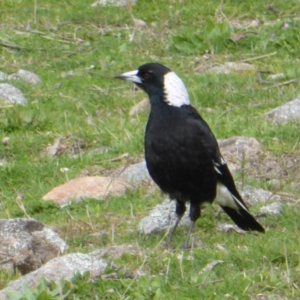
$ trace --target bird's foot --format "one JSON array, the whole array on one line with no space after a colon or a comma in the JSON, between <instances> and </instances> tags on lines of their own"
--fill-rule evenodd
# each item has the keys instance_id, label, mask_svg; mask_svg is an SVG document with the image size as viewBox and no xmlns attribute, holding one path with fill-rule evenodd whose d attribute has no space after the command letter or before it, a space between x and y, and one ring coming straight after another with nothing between
<instances>
[{"instance_id":1,"label":"bird's foot","mask_svg":"<svg viewBox=\"0 0 300 300\"><path fill-rule=\"evenodd\" d=\"M191 246L190 244L185 242L181 247L181 249L187 250L196 249L202 249L206 248L205 244L203 243L201 239L197 237L193 237L191 241Z\"/></svg>"},{"instance_id":2,"label":"bird's foot","mask_svg":"<svg viewBox=\"0 0 300 300\"><path fill-rule=\"evenodd\" d=\"M180 248L184 250L191 250L192 247L189 245L185 243L186 244L183 244Z\"/></svg>"},{"instance_id":3,"label":"bird's foot","mask_svg":"<svg viewBox=\"0 0 300 300\"><path fill-rule=\"evenodd\" d=\"M174 250L174 248L170 242L167 242L163 244L163 248L166 250Z\"/></svg>"}]
</instances>

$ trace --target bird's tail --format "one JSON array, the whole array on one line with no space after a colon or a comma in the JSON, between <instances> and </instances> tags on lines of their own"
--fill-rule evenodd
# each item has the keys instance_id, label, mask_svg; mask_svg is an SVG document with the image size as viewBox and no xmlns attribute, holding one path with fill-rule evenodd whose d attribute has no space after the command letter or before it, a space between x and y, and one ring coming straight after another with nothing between
<instances>
[{"instance_id":1,"label":"bird's tail","mask_svg":"<svg viewBox=\"0 0 300 300\"><path fill-rule=\"evenodd\" d=\"M247 209L246 211L242 206L239 210L226 206L221 206L222 208L236 224L237 226L246 231L256 231L264 233L265 231L264 229L256 220L250 213Z\"/></svg>"},{"instance_id":2,"label":"bird's tail","mask_svg":"<svg viewBox=\"0 0 300 300\"><path fill-rule=\"evenodd\" d=\"M219 163L215 163L215 168L218 176L217 193L216 197L215 202L219 204L223 209L236 224L240 228L247 231L256 231L264 233L265 231L264 229L256 220L250 213L247 207L239 193L236 188L234 181L230 172L227 165L222 158Z\"/></svg>"},{"instance_id":3,"label":"bird's tail","mask_svg":"<svg viewBox=\"0 0 300 300\"><path fill-rule=\"evenodd\" d=\"M247 231L256 231L264 233L265 231L264 229L256 220L250 213L246 205L238 192L235 187L235 186L232 180L232 185L230 185L230 190L225 185L220 182L217 185L217 195L215 200L236 224L240 228Z\"/></svg>"}]
</instances>

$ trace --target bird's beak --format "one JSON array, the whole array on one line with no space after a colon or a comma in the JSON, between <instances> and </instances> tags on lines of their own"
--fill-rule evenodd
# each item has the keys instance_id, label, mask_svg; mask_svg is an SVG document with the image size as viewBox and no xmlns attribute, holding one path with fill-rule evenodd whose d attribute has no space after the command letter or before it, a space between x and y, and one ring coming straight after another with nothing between
<instances>
[{"instance_id":1,"label":"bird's beak","mask_svg":"<svg viewBox=\"0 0 300 300\"><path fill-rule=\"evenodd\" d=\"M142 84L142 82L141 78L137 76L138 72L138 70L133 70L135 71L130 71L114 77L114 78L128 81L138 84Z\"/></svg>"}]
</instances>

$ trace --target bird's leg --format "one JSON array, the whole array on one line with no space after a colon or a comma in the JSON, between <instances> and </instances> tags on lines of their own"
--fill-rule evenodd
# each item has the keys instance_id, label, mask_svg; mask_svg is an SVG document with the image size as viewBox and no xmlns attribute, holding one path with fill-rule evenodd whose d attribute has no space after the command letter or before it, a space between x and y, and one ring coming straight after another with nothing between
<instances>
[{"instance_id":1,"label":"bird's leg","mask_svg":"<svg viewBox=\"0 0 300 300\"><path fill-rule=\"evenodd\" d=\"M190 206L190 219L191 221L189 230L186 241L183 247L184 249L188 249L189 247L189 242L190 236L193 230L195 222L200 216L201 212L200 210L200 206L199 205L195 205L191 203Z\"/></svg>"},{"instance_id":2,"label":"bird's leg","mask_svg":"<svg viewBox=\"0 0 300 300\"><path fill-rule=\"evenodd\" d=\"M194 227L195 221L191 221L190 226L187 237L185 243L182 248L185 249L189 249L189 242L190 236L192 232Z\"/></svg>"},{"instance_id":3,"label":"bird's leg","mask_svg":"<svg viewBox=\"0 0 300 300\"><path fill-rule=\"evenodd\" d=\"M176 202L176 208L175 213L176 211L177 218L176 222L169 237L168 242L166 244L167 247L169 247L171 243L177 227L180 222L180 221L186 210L185 203L177 199Z\"/></svg>"}]
</instances>

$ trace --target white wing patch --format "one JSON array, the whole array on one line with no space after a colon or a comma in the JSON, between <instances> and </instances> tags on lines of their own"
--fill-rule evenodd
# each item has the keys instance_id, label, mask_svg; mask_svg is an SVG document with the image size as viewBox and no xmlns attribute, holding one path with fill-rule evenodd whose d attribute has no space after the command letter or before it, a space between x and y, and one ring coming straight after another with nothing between
<instances>
[{"instance_id":1,"label":"white wing patch","mask_svg":"<svg viewBox=\"0 0 300 300\"><path fill-rule=\"evenodd\" d=\"M218 163L213 160L214 168L217 173L221 175L222 175L222 173L220 169L219 168L220 166L226 164L225 159L224 161L223 157L221 157L221 164Z\"/></svg>"},{"instance_id":2,"label":"white wing patch","mask_svg":"<svg viewBox=\"0 0 300 300\"><path fill-rule=\"evenodd\" d=\"M185 86L182 80L173 72L168 72L164 77L164 85L165 101L168 105L173 106L179 107L183 105L189 105L190 103L189 96Z\"/></svg>"},{"instance_id":3,"label":"white wing patch","mask_svg":"<svg viewBox=\"0 0 300 300\"><path fill-rule=\"evenodd\" d=\"M215 170L218 174L222 175L222 174L218 167L220 166L217 164L215 164L214 167Z\"/></svg>"},{"instance_id":4,"label":"white wing patch","mask_svg":"<svg viewBox=\"0 0 300 300\"><path fill-rule=\"evenodd\" d=\"M232 194L230 192L222 183L218 182L217 187L217 195L215 201L218 204L222 206L229 207L234 209L238 212L241 207L243 209L247 211L249 210Z\"/></svg>"}]
</instances>

